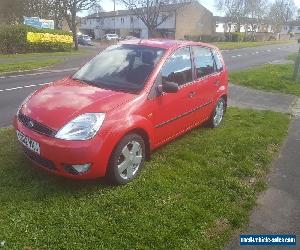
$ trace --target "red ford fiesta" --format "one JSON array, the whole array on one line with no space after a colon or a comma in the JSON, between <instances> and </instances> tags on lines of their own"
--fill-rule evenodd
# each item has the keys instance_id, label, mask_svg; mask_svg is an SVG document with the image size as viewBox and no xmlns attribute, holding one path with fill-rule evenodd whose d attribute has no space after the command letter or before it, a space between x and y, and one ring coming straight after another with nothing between
<instances>
[{"instance_id":1,"label":"red ford fiesta","mask_svg":"<svg viewBox=\"0 0 300 250\"><path fill-rule=\"evenodd\" d=\"M228 74L222 57L218 49L210 45L206 44L182 41L162 40L130 40L107 48L72 76L58 81L36 91L23 102L18 111L14 121L17 137L21 144L27 157L40 167L52 173L63 176L80 179L86 179L107 176L117 184L125 184L137 176L142 167L145 160L150 158L151 151L204 122L208 122L213 127L218 127L222 121L227 104Z\"/></svg>"}]
</instances>

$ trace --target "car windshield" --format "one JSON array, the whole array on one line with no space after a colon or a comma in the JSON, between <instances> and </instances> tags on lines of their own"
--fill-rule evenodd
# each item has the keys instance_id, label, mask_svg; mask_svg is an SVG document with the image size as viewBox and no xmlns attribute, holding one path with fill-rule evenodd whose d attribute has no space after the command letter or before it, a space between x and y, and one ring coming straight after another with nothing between
<instances>
[{"instance_id":1,"label":"car windshield","mask_svg":"<svg viewBox=\"0 0 300 250\"><path fill-rule=\"evenodd\" d=\"M102 88L127 92L136 92L143 89L146 81L152 71L153 71L154 67L164 53L164 49L150 47L139 45L116 45L108 48L101 53L79 70L73 77L73 79L81 81Z\"/></svg>"}]
</instances>

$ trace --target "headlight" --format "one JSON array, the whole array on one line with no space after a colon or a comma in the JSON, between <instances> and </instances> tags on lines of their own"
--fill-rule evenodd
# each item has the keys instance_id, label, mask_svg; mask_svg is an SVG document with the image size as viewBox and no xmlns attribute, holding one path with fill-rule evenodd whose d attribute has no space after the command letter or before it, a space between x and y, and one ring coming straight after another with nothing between
<instances>
[{"instance_id":1,"label":"headlight","mask_svg":"<svg viewBox=\"0 0 300 250\"><path fill-rule=\"evenodd\" d=\"M86 113L77 117L71 121L58 131L55 137L59 139L68 140L87 140L93 138L96 134L102 125L105 117L105 113Z\"/></svg>"}]
</instances>

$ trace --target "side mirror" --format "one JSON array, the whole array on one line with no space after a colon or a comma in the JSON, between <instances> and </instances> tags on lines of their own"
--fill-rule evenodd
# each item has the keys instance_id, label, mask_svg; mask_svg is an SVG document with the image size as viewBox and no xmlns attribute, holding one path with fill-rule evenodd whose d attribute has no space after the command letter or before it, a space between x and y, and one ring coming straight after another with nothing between
<instances>
[{"instance_id":1,"label":"side mirror","mask_svg":"<svg viewBox=\"0 0 300 250\"><path fill-rule=\"evenodd\" d=\"M179 90L179 85L177 83L171 82L165 82L161 85L160 86L159 84L157 89L160 94L164 93L162 92L169 93L177 93Z\"/></svg>"}]
</instances>

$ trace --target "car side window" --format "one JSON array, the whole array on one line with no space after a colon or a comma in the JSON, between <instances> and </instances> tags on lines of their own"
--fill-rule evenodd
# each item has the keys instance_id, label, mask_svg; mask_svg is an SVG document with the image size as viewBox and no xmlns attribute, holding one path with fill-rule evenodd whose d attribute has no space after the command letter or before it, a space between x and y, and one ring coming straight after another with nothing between
<instances>
[{"instance_id":1,"label":"car side window","mask_svg":"<svg viewBox=\"0 0 300 250\"><path fill-rule=\"evenodd\" d=\"M217 72L218 72L222 71L224 67L223 66L222 59L221 61L220 54L215 50L213 50L213 54L215 62L215 64Z\"/></svg>"},{"instance_id":2,"label":"car side window","mask_svg":"<svg viewBox=\"0 0 300 250\"><path fill-rule=\"evenodd\" d=\"M164 65L161 72L162 78L162 83L167 82L172 82L176 83L180 86L181 85L183 85L192 81L192 65L191 60L190 49L189 47L185 47L179 49L173 53Z\"/></svg>"},{"instance_id":3,"label":"car side window","mask_svg":"<svg viewBox=\"0 0 300 250\"><path fill-rule=\"evenodd\" d=\"M214 60L212 56L211 50L208 48L198 46L194 46L193 49L194 55L194 59L196 71L196 77L199 78L209 75L215 72L215 69L214 64L215 66Z\"/></svg>"}]
</instances>

